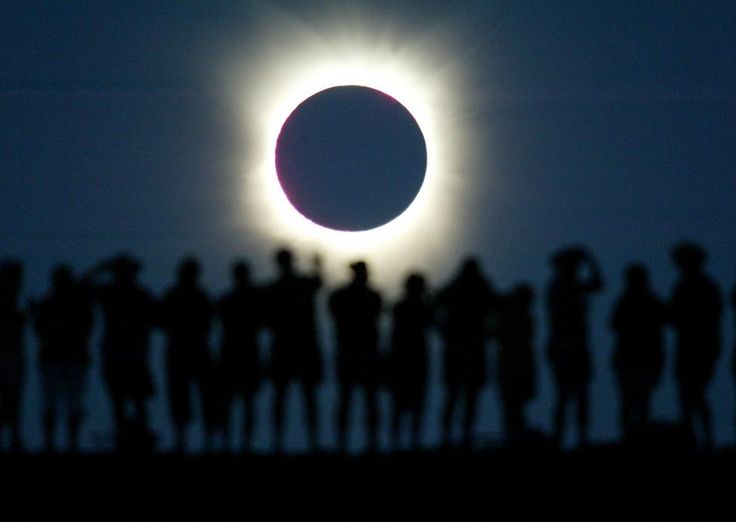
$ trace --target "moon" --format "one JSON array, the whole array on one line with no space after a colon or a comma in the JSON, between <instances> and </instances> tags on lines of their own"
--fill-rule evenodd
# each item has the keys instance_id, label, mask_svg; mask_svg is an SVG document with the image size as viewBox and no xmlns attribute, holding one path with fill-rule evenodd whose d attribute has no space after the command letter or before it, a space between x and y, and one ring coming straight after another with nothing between
<instances>
[{"instance_id":1,"label":"moon","mask_svg":"<svg viewBox=\"0 0 736 522\"><path fill-rule=\"evenodd\" d=\"M348 231L365 231L386 224L404 212L414 201L423 184L427 165L427 149L423 134L415 118L399 101L379 90L357 85L329 87L305 99L291 113L284 123L277 139L275 156L276 170L280 185L292 206L310 221L333 230Z\"/></svg>"}]
</instances>

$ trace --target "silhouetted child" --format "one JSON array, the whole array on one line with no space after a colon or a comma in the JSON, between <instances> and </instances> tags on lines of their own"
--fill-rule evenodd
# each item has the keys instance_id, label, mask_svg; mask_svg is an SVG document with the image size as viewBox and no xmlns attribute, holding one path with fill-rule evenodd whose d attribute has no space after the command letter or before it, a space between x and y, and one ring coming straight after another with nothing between
<instances>
[{"instance_id":1,"label":"silhouetted child","mask_svg":"<svg viewBox=\"0 0 736 522\"><path fill-rule=\"evenodd\" d=\"M650 404L653 391L660 378L664 364L663 341L663 330L666 318L664 303L650 290L647 270L639 264L632 264L626 269L625 278L626 285L624 291L617 301L611 320L611 326L616 336L616 342L613 363L619 386L621 400L620 407L620 423L625 439L641 436L650 423Z\"/></svg>"},{"instance_id":2,"label":"silhouetted child","mask_svg":"<svg viewBox=\"0 0 736 522\"><path fill-rule=\"evenodd\" d=\"M554 435L557 442L561 442L567 408L570 403L577 405L577 422L580 445L588 445L589 383L591 375L591 364L588 344L587 303L589 295L599 291L604 284L596 261L583 249L576 247L569 247L561 250L552 257L552 262L555 272L547 290L547 305L549 321L549 341L547 347L547 355L551 365L557 392L554 422ZM580 268L587 266L588 274L584 279L580 274Z\"/></svg>"},{"instance_id":3,"label":"silhouetted child","mask_svg":"<svg viewBox=\"0 0 736 522\"><path fill-rule=\"evenodd\" d=\"M329 307L333 320L336 333L337 359L337 377L340 388L340 393L337 416L338 443L341 451L347 451L347 435L349 411L354 391L358 388L362 388L365 394L368 430L368 447L371 452L377 448L378 424L377 389L379 384L381 365L378 343L378 321L382 305L381 296L369 286L367 266L362 260L349 265L354 275L349 284L335 291L329 299Z\"/></svg>"},{"instance_id":4,"label":"silhouetted child","mask_svg":"<svg viewBox=\"0 0 736 522\"><path fill-rule=\"evenodd\" d=\"M206 405L206 396L207 375L211 368L209 352L209 337L213 314L213 306L208 296L199 284L200 270L199 264L194 258L186 258L179 264L176 285L168 291L161 303L161 324L167 335L167 360L168 396L175 429L175 450L181 453L185 448L185 430L192 417L192 387L200 398L200 404ZM208 447L211 442L209 432L206 440Z\"/></svg>"},{"instance_id":5,"label":"silhouetted child","mask_svg":"<svg viewBox=\"0 0 736 522\"><path fill-rule=\"evenodd\" d=\"M427 335L434 319L434 311L426 290L425 278L419 274L412 274L406 279L404 297L394 306L393 313L392 333L389 357L389 383L392 396L392 431L395 449L401 448L402 421L407 420L410 428L412 449L419 449L421 442L421 431L424 414L428 365L428 348Z\"/></svg>"},{"instance_id":6,"label":"silhouetted child","mask_svg":"<svg viewBox=\"0 0 736 522\"><path fill-rule=\"evenodd\" d=\"M153 443L153 435L149 432L146 401L153 393L153 383L148 364L151 332L157 321L157 303L150 293L136 282L141 266L138 261L127 255L121 255L111 260L100 264L87 276L84 283L101 307L104 323L102 338L102 354L103 376L113 404L118 449L150 449ZM112 275L112 280L106 283L100 283L94 280L105 275Z\"/></svg>"},{"instance_id":7,"label":"silhouetted child","mask_svg":"<svg viewBox=\"0 0 736 522\"><path fill-rule=\"evenodd\" d=\"M266 323L271 333L271 353L270 368L275 390L274 408L275 448L277 452L282 451L284 439L284 410L287 387L292 381L296 381L301 385L306 407L309 443L312 450L317 449L317 419L316 388L322 378L322 356L318 342L315 318L315 299L322 282L319 258L315 259L314 271L313 275L301 275L296 273L293 266L293 256L290 250L282 249L276 253L275 259L279 275L265 290L265 313Z\"/></svg>"},{"instance_id":8,"label":"silhouetted child","mask_svg":"<svg viewBox=\"0 0 736 522\"><path fill-rule=\"evenodd\" d=\"M218 306L218 311L221 327L220 376L223 385L224 419L228 441L233 441L232 427L230 422L232 406L239 397L243 403L243 424L239 433L242 441L241 450L248 451L254 424L254 396L258 389L263 369L259 354L258 331L263 321L263 292L252 284L249 267L244 261L238 261L233 266L232 272L233 284L232 290L222 297Z\"/></svg>"},{"instance_id":9,"label":"silhouetted child","mask_svg":"<svg viewBox=\"0 0 736 522\"><path fill-rule=\"evenodd\" d=\"M680 243L672 250L672 258L680 273L680 277L674 289L670 303L670 315L676 334L676 375L678 382L683 426L695 436L697 422L702 426L705 447L712 446L712 430L710 410L705 397L707 386L712 377L716 360L720 350L720 334L721 297L718 287L702 270L707 255L702 248L692 243Z\"/></svg>"},{"instance_id":10,"label":"silhouetted child","mask_svg":"<svg viewBox=\"0 0 736 522\"><path fill-rule=\"evenodd\" d=\"M71 269L65 265L60 265L52 271L52 288L48 295L39 303L35 313L34 324L38 339L40 372L43 394L43 414L45 442L48 449L54 450L54 428L61 415L66 414L70 449L75 452L79 447L79 430L83 413L82 395L89 365L89 343L93 322L93 309L89 293L74 278Z\"/></svg>"},{"instance_id":11,"label":"silhouetted child","mask_svg":"<svg viewBox=\"0 0 736 522\"><path fill-rule=\"evenodd\" d=\"M19 295L21 290L23 270L20 262L8 260L0 263L0 449L4 449L4 441L1 437L8 433L11 441L11 450L15 452L22 451L22 441L20 435L20 413L21 389L23 384L25 368L24 351L24 328L26 320L26 312L19 306Z\"/></svg>"},{"instance_id":12,"label":"silhouetted child","mask_svg":"<svg viewBox=\"0 0 736 522\"><path fill-rule=\"evenodd\" d=\"M498 371L505 435L507 443L514 443L523 439L528 430L524 409L527 402L532 399L536 391L536 370L534 362L534 344L535 326L531 308L534 298L534 293L530 285L523 284L518 286L501 301L496 329L499 347L498 360Z\"/></svg>"},{"instance_id":13,"label":"silhouetted child","mask_svg":"<svg viewBox=\"0 0 736 522\"><path fill-rule=\"evenodd\" d=\"M439 293L436 301L440 331L444 341L444 378L447 391L443 415L443 433L445 446L450 444L452 423L456 410L462 406L461 415L462 441L464 447L469 447L477 413L478 394L486 379L486 344L489 339L490 321L496 305L496 297L489 281L482 273L478 260L469 257L463 263L456 277Z\"/></svg>"}]
</instances>

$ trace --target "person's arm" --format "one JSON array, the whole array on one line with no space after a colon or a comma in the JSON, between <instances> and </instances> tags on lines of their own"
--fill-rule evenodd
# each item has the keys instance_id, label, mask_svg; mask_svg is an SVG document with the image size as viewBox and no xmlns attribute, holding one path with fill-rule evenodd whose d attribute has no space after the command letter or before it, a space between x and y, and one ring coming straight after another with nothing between
<instances>
[{"instance_id":1,"label":"person's arm","mask_svg":"<svg viewBox=\"0 0 736 522\"><path fill-rule=\"evenodd\" d=\"M322 284L323 276L323 265L321 255L317 253L313 256L312 263L312 273L311 278L316 289L320 288Z\"/></svg>"},{"instance_id":2,"label":"person's arm","mask_svg":"<svg viewBox=\"0 0 736 522\"><path fill-rule=\"evenodd\" d=\"M584 282L582 286L588 292L597 292L601 290L604 284L602 274L598 263L592 255L587 252L583 252L583 258L587 265L589 273L587 281Z\"/></svg>"}]
</instances>

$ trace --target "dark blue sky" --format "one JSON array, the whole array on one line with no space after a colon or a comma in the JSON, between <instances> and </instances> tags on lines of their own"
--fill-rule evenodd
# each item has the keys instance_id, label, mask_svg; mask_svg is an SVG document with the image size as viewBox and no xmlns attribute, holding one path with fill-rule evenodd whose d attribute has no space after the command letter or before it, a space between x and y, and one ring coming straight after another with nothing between
<instances>
[{"instance_id":1,"label":"dark blue sky","mask_svg":"<svg viewBox=\"0 0 736 522\"><path fill-rule=\"evenodd\" d=\"M732 287L736 274L736 120L736 9L731 2L575 2L425 2L396 6L395 2L337 3L342 13L362 13L405 38L452 32L459 43L457 58L470 72L471 97L467 118L478 131L493 189L484 191L483 172L472 172L474 199L465 206L472 219L463 241L463 251L478 251L500 289L527 278L540 289L549 276L548 254L568 241L584 243L600 258L608 284L606 294L593 302L592 324L597 372L594 387L594 437L604 437L614 429L615 401L608 365L612 345L606 323L624 263L637 258L652 268L656 290L668 295L675 275L668 258L669 245L682 238L698 239L712 252L708 270L725 286ZM169 284L178 257L195 252L205 259L207 284L219 291L224 287L226 265L236 253L252 256L258 277L270 276L268 238L253 238L230 220L241 200L237 189L243 134L220 75L222 65L242 48L252 53L262 7L245 2L4 2L0 4L0 235L3 254L27 260L29 295L43 291L49 266L64 259L81 268L124 247L138 253L148 265L143 279L158 292ZM733 388L723 360L710 396L720 407L718 440L732 440ZM319 31L325 19L336 20L333 7L325 3L275 2L277 7ZM675 414L670 376L656 399L655 413L667 419ZM548 425L549 385L532 407L536 424ZM498 423L490 391L483 429L493 431ZM726 340L732 340L731 312L726 314ZM437 267L434 275L446 274L451 268Z\"/></svg>"}]
</instances>

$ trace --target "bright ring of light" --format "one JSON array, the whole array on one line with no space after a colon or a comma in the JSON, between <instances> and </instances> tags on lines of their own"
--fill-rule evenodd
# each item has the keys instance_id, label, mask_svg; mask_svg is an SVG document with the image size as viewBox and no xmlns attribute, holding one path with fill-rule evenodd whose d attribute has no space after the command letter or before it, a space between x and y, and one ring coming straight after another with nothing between
<instances>
[{"instance_id":1,"label":"bright ring of light","mask_svg":"<svg viewBox=\"0 0 736 522\"><path fill-rule=\"evenodd\" d=\"M460 223L461 195L464 179L472 165L472 134L464 121L463 102L466 98L459 86L462 73L439 42L403 42L398 39L377 40L373 34L358 39L359 30L349 36L318 34L301 26L290 26L290 20L278 19L283 31L270 25L269 35L260 48L262 55L238 80L236 91L244 110L246 127L250 141L244 165L244 214L241 218L273 243L284 242L321 250L335 257L345 258L357 256L406 263L408 258L425 258L438 252L452 250ZM388 223L370 230L355 232L338 231L320 226L306 219L291 206L279 183L275 168L275 145L282 125L295 107L305 99L327 88L341 85L361 85L387 93L406 107L416 120L424 135L427 149L427 165L424 183L413 203L400 215Z\"/></svg>"}]
</instances>

